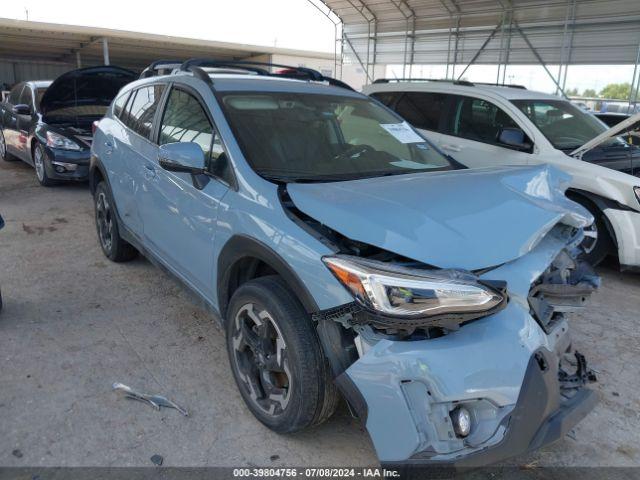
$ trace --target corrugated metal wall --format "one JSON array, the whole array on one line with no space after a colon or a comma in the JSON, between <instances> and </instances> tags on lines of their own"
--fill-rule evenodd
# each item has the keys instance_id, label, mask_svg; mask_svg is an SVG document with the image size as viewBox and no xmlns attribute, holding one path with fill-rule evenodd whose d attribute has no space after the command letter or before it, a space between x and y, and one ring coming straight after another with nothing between
<instances>
[{"instance_id":1,"label":"corrugated metal wall","mask_svg":"<svg viewBox=\"0 0 640 480\"><path fill-rule=\"evenodd\" d=\"M21 81L28 80L40 80L53 79L67 71L75 68L75 66L70 64L29 61L18 61L14 60L0 59L0 85L12 85Z\"/></svg>"}]
</instances>

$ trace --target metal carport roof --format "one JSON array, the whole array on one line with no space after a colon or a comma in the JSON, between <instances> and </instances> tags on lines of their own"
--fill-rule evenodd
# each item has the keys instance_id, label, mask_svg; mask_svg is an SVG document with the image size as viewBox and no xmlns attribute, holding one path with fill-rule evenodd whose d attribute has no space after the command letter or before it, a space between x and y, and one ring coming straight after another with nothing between
<instances>
[{"instance_id":1,"label":"metal carport roof","mask_svg":"<svg viewBox=\"0 0 640 480\"><path fill-rule=\"evenodd\" d=\"M561 65L584 64L636 64L640 50L640 0L321 0L343 23L343 52L345 60L361 64L370 77L374 65L387 64L432 64L465 65L472 63L497 64L550 64Z\"/></svg>"},{"instance_id":2,"label":"metal carport roof","mask_svg":"<svg viewBox=\"0 0 640 480\"><path fill-rule=\"evenodd\" d=\"M180 59L199 56L226 59L242 59L254 56L267 55L286 55L313 58L333 59L333 55L316 52L248 45L135 32L110 29L17 20L0 18L0 58L15 60L58 62L76 64L79 59L83 66L104 64L104 44L107 43L109 63L136 69L140 69L158 59Z\"/></svg>"}]
</instances>

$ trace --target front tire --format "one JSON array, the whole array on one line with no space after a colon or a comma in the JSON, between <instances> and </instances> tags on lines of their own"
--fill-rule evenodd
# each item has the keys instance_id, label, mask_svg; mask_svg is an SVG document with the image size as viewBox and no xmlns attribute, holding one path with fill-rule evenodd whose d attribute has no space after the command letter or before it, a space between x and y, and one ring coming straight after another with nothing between
<instances>
[{"instance_id":1,"label":"front tire","mask_svg":"<svg viewBox=\"0 0 640 480\"><path fill-rule=\"evenodd\" d=\"M95 218L99 242L103 252L107 258L115 262L123 262L128 261L136 257L137 252L133 246L121 238L115 211L115 207L110 190L105 182L101 181L96 187L94 196Z\"/></svg>"},{"instance_id":2,"label":"front tire","mask_svg":"<svg viewBox=\"0 0 640 480\"><path fill-rule=\"evenodd\" d=\"M2 128L0 128L0 158L5 161L12 161L16 160L16 157L8 153L6 141Z\"/></svg>"},{"instance_id":3,"label":"front tire","mask_svg":"<svg viewBox=\"0 0 640 480\"><path fill-rule=\"evenodd\" d=\"M39 143L37 143L33 155L34 167L36 172L36 176L38 180L41 185L47 187L55 185L56 182L54 180L50 179L47 173L45 164L47 156L46 152L43 146Z\"/></svg>"},{"instance_id":4,"label":"front tire","mask_svg":"<svg viewBox=\"0 0 640 480\"><path fill-rule=\"evenodd\" d=\"M335 411L339 397L335 385L331 379L328 364L324 356L310 318L298 300L279 276L267 276L252 280L242 285L234 294L229 305L226 326L227 347L233 375L245 403L257 419L271 429L279 433L295 432L323 422Z\"/></svg>"}]
</instances>

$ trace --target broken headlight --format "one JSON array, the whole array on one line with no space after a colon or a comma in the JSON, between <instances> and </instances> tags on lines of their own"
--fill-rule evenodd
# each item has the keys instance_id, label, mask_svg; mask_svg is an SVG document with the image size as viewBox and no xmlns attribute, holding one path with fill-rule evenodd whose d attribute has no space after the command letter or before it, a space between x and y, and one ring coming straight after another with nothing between
<instances>
[{"instance_id":1,"label":"broken headlight","mask_svg":"<svg viewBox=\"0 0 640 480\"><path fill-rule=\"evenodd\" d=\"M477 318L501 305L505 300L505 295L491 286L482 283L472 274L455 270L423 270L390 265L385 263L343 255L323 257L324 262L336 277L353 295L359 304L384 316L412 318L430 317L447 314L459 314L470 318Z\"/></svg>"}]
</instances>

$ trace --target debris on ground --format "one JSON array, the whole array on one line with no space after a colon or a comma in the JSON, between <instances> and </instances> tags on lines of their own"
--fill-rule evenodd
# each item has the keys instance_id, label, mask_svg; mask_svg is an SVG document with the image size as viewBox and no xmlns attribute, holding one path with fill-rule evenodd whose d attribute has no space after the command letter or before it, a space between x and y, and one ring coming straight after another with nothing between
<instances>
[{"instance_id":1,"label":"debris on ground","mask_svg":"<svg viewBox=\"0 0 640 480\"><path fill-rule=\"evenodd\" d=\"M277 455L272 455L271 454L270 459L272 462L280 459L280 456L276 454Z\"/></svg>"},{"instance_id":2,"label":"debris on ground","mask_svg":"<svg viewBox=\"0 0 640 480\"><path fill-rule=\"evenodd\" d=\"M23 454L21 450L19 449L15 449L12 451L12 455L18 458L22 458L23 456Z\"/></svg>"},{"instance_id":3,"label":"debris on ground","mask_svg":"<svg viewBox=\"0 0 640 480\"><path fill-rule=\"evenodd\" d=\"M188 412L177 404L163 396L146 394L134 390L128 386L117 382L112 385L113 391L121 392L128 398L144 402L149 404L159 411L161 407L171 408L175 409L183 415L188 417Z\"/></svg>"},{"instance_id":4,"label":"debris on ground","mask_svg":"<svg viewBox=\"0 0 640 480\"><path fill-rule=\"evenodd\" d=\"M161 455L155 454L150 458L150 459L152 463L153 463L158 466L161 466L163 463L163 458Z\"/></svg>"}]
</instances>

